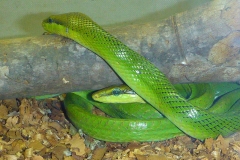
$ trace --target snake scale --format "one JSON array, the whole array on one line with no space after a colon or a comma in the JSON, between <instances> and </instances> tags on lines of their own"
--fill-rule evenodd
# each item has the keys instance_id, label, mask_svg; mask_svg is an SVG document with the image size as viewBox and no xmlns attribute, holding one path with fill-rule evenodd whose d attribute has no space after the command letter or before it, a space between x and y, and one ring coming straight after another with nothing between
<instances>
[{"instance_id":1,"label":"snake scale","mask_svg":"<svg viewBox=\"0 0 240 160\"><path fill-rule=\"evenodd\" d=\"M150 138L156 136L160 139L159 136L174 133L178 134L183 132L192 137L202 140L211 137L215 138L219 135L227 136L239 130L240 128L240 122L239 109L232 113L213 114L197 106L194 106L178 93L174 87L164 74L150 62L142 56L128 47L113 36L104 30L87 16L81 13L67 13L65 14L53 15L43 21L42 25L45 30L51 33L67 37L77 42L95 53L104 59L121 78L124 82L147 102L168 119L167 121L154 122L150 120L145 123L139 122L142 120L137 120L125 126L124 120L104 118L104 120L96 116L87 116L88 112L81 112L78 106L69 100L78 101L71 97L78 98L77 94L72 93L67 103L66 111L69 118L75 126L80 127L84 125L77 125L84 122L86 127L82 129L94 137L101 139L101 134L105 135L106 137L111 135L117 138L116 139L112 138L106 139L112 141L130 141L135 140L144 141L156 140L156 138ZM174 126L173 132L169 133L165 132L161 125L169 125L170 128ZM129 133L128 137L132 137L136 136L136 138L123 139ZM120 129L113 133L108 133L113 131L115 127ZM111 131L104 128L108 126L113 129ZM83 121L78 121L82 115ZM150 128L153 132L145 130ZM130 132L136 128L139 130ZM137 132L145 132L142 134ZM100 126L101 131L97 126ZM138 136L135 134L141 134Z\"/></svg>"}]
</instances>

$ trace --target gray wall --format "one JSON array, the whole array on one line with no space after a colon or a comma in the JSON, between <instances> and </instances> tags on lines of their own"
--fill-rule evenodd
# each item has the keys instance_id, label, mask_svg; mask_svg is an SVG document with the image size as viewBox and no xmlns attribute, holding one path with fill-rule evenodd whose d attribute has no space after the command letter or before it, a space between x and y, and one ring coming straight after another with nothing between
<instances>
[{"instance_id":1,"label":"gray wall","mask_svg":"<svg viewBox=\"0 0 240 160\"><path fill-rule=\"evenodd\" d=\"M121 25L125 23L144 23L144 21L157 20L165 18L177 12L180 12L192 8L210 0L142 0L33 0L1 0L0 3L1 10L0 11L0 19L1 23L0 28L0 39L7 38L29 36L39 35L44 32L41 26L41 21L50 15L68 12L80 12L85 13L101 25L109 25L114 24Z\"/></svg>"}]
</instances>

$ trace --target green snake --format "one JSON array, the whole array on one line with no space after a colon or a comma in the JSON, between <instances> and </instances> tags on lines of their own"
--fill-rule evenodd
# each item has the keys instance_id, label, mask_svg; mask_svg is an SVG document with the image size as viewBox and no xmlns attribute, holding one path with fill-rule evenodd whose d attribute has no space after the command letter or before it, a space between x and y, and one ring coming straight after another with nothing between
<instances>
[{"instance_id":1,"label":"green snake","mask_svg":"<svg viewBox=\"0 0 240 160\"><path fill-rule=\"evenodd\" d=\"M69 93L65 101L67 115L71 121L76 127L81 128L88 134L96 138L108 141L116 141L120 142L129 141L147 141L160 140L173 137L184 133L192 137L202 140L211 137L215 138L219 135L227 136L239 130L240 128L240 122L239 111L237 107L231 112L226 112L219 114L215 114L198 106L195 106L184 98L175 88L163 73L150 62L142 56L131 49L104 30L87 16L81 13L68 13L66 14L54 15L44 20L42 24L44 29L49 32L70 38L92 51L104 59L121 78L126 84L148 103L167 118L158 120L154 119L144 120L135 119L131 120L118 119L102 117L90 114L91 105L84 101L84 98L79 98L86 96L79 93ZM88 107L82 107L78 105L83 102Z\"/></svg>"}]
</instances>

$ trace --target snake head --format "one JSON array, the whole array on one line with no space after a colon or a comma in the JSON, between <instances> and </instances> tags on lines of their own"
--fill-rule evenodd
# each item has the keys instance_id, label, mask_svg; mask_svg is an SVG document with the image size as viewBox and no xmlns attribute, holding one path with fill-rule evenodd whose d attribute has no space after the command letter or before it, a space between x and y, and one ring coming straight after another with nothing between
<instances>
[{"instance_id":1,"label":"snake head","mask_svg":"<svg viewBox=\"0 0 240 160\"><path fill-rule=\"evenodd\" d=\"M81 39L94 39L96 32L98 29L100 33L102 29L94 22L87 16L81 13L72 12L70 13L61 14L57 15L53 15L43 20L42 25L43 27L46 31L51 33L60 35L74 40L78 42L78 43L82 42L81 44L84 46L84 41L83 43ZM81 34L81 36L78 35Z\"/></svg>"},{"instance_id":2,"label":"snake head","mask_svg":"<svg viewBox=\"0 0 240 160\"><path fill-rule=\"evenodd\" d=\"M60 35L68 37L67 34L68 36L68 25L67 16L61 15L63 16L57 15L53 15L49 17L44 20L43 19L42 25L45 30L51 33L57 34L61 34Z\"/></svg>"},{"instance_id":3,"label":"snake head","mask_svg":"<svg viewBox=\"0 0 240 160\"><path fill-rule=\"evenodd\" d=\"M132 90L132 89L125 85L120 85L116 86L111 86L100 90L95 92L92 94L92 98L96 101L106 103L132 103L136 102L141 103L145 103L145 101Z\"/></svg>"},{"instance_id":4,"label":"snake head","mask_svg":"<svg viewBox=\"0 0 240 160\"><path fill-rule=\"evenodd\" d=\"M61 14L57 15L53 15L43 20L42 25L45 30L50 33L60 35L71 39L77 42L83 46L93 51L93 52L97 52L99 50L96 50L93 46L95 45L89 45L89 42L94 41L97 43L102 43L102 38L106 37L104 38L114 39L113 36L112 36L105 31L97 24L93 21L87 16L81 13L72 12L70 13Z\"/></svg>"}]
</instances>

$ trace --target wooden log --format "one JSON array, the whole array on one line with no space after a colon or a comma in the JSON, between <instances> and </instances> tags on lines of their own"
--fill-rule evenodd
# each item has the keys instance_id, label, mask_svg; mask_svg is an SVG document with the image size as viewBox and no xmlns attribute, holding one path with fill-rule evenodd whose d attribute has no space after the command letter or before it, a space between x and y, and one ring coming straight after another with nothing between
<instances>
[{"instance_id":1,"label":"wooden log","mask_svg":"<svg viewBox=\"0 0 240 160\"><path fill-rule=\"evenodd\" d=\"M180 82L240 81L240 56L239 52L240 44L240 0L215 0L192 10L177 14L162 21L157 21L140 24L135 24L117 27L105 28L107 30L131 48L144 56L158 67L162 71L166 74L173 83ZM37 37L30 37L4 40L0 40L0 54L1 58L0 65L0 99L19 97L25 97L39 95L69 92L80 90L93 89L99 89L110 85L122 83L119 78L103 60L80 45L71 40L55 35L44 35Z\"/></svg>"}]
</instances>

